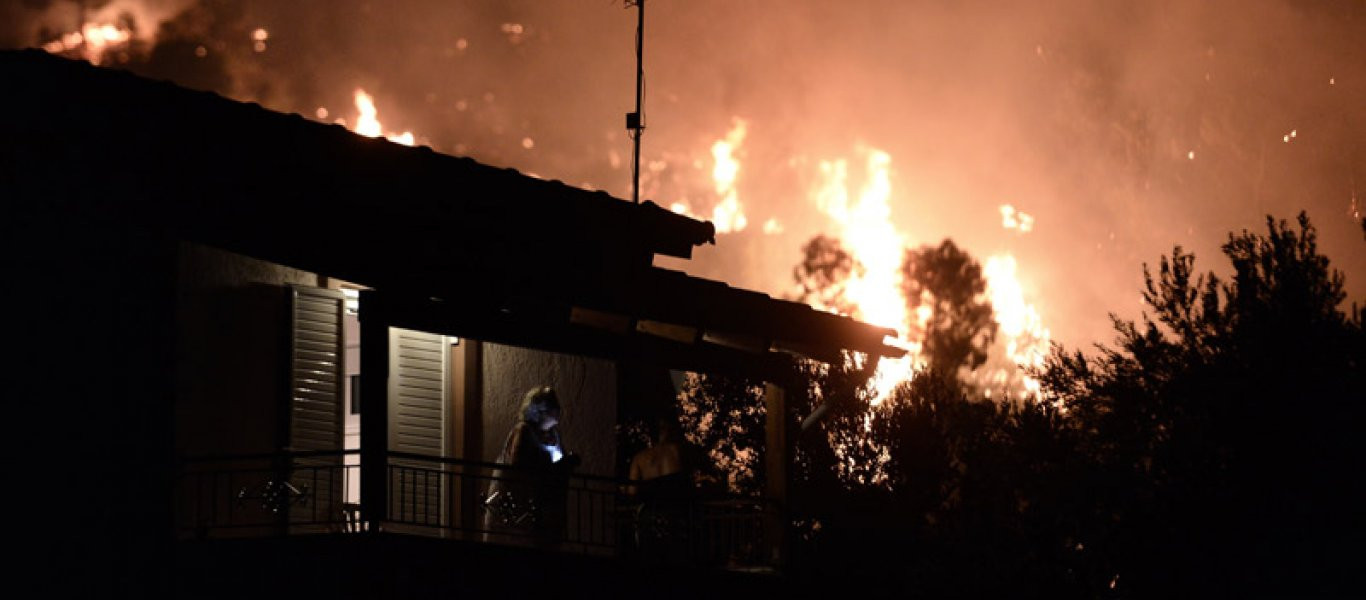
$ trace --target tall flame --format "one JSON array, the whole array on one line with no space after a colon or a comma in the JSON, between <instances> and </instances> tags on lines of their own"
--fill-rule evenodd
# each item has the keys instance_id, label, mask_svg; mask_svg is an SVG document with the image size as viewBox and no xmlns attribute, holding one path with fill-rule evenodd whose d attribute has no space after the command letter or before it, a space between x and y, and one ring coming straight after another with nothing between
<instances>
[{"instance_id":1,"label":"tall flame","mask_svg":"<svg viewBox=\"0 0 1366 600\"><path fill-rule=\"evenodd\" d=\"M838 225L842 244L862 268L853 273L845 288L845 298L854 305L856 317L874 324L895 329L903 335L910 330L906 300L902 291L901 262L906 240L891 223L891 155L875 148L861 148L860 153L864 155L864 180L855 193L850 184L848 160L842 159L819 162L819 183L812 195L818 207ZM874 376L875 396L871 403L880 404L900 382L909 381L920 345L902 339L901 343L912 351L902 359L885 359L880 362Z\"/></svg>"},{"instance_id":2,"label":"tall flame","mask_svg":"<svg viewBox=\"0 0 1366 600\"><path fill-rule=\"evenodd\" d=\"M901 265L908 238L897 230L891 219L892 175L890 154L875 148L859 148L863 180L852 182L848 159L823 160L818 164L817 183L811 194L816 206L836 224L842 245L860 266L845 284L844 297L853 307L853 317L896 330L903 336L887 342L908 349L908 355L900 360L882 359L874 375L872 405L880 405L901 382L910 381L915 368L921 366L924 340L910 337L911 332L924 332L935 311L930 305L921 304L912 315L908 310L909 305L903 291ZM1007 359L987 363L992 370L973 376L987 384L984 391L990 396L992 387L1017 387L1022 398L1039 392L1039 382L1022 371L1042 366L1051 336L1035 306L1026 301L1015 258L1006 252L989 257L984 266L984 276L1002 346L991 350ZM1035 218L1008 205L1001 206L1002 227L1022 234L1033 230Z\"/></svg>"},{"instance_id":3,"label":"tall flame","mask_svg":"<svg viewBox=\"0 0 1366 600\"><path fill-rule=\"evenodd\" d=\"M1008 253L989 257L984 267L984 273L995 319L1004 338L1006 357L1021 369L1042 368L1052 334L1045 326L1035 306L1025 301L1024 289L1017 276L1017 260ZM1022 388L1019 392L1022 397L1038 393L1041 386L1036 378L1026 374L1021 377Z\"/></svg>"},{"instance_id":4,"label":"tall flame","mask_svg":"<svg viewBox=\"0 0 1366 600\"><path fill-rule=\"evenodd\" d=\"M415 146L415 137L413 133L408 131L397 133L384 134L382 125L377 118L377 110L372 97L361 88L357 88L354 93L354 102L359 115L352 130L361 135L374 138L382 135L390 141L408 146Z\"/></svg>"},{"instance_id":5,"label":"tall flame","mask_svg":"<svg viewBox=\"0 0 1366 600\"><path fill-rule=\"evenodd\" d=\"M733 126L723 139L718 140L710 147L714 163L712 174L716 193L720 200L713 210L712 220L718 233L736 232L744 230L747 225L747 219L739 202L736 183L741 165L734 155L743 142L747 132L747 122L735 117Z\"/></svg>"}]
</instances>

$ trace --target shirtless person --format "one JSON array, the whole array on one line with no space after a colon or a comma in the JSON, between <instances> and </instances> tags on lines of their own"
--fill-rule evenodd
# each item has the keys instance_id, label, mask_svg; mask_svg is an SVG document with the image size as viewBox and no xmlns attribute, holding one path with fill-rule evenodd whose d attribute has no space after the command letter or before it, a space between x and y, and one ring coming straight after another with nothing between
<instances>
[{"instance_id":1,"label":"shirtless person","mask_svg":"<svg viewBox=\"0 0 1366 600\"><path fill-rule=\"evenodd\" d=\"M657 438L652 446L637 453L630 462L629 478L634 481L647 481L682 472L683 450L678 441L679 435L677 422L669 418L660 418L657 423ZM634 495L637 491L636 486L632 485L629 492Z\"/></svg>"},{"instance_id":2,"label":"shirtless person","mask_svg":"<svg viewBox=\"0 0 1366 600\"><path fill-rule=\"evenodd\" d=\"M682 551L688 511L693 484L690 470L684 467L689 463L676 419L664 417L657 420L657 436L654 445L635 454L630 463L629 477L634 483L627 488L627 492L640 502L636 515L635 531L637 548L647 557L666 560Z\"/></svg>"}]
</instances>

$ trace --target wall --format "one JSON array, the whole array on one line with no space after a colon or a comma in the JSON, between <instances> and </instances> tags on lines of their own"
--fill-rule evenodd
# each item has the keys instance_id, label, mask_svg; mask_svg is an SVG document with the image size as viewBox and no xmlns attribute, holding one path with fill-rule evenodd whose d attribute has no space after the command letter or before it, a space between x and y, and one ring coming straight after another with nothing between
<instances>
[{"instance_id":1,"label":"wall","mask_svg":"<svg viewBox=\"0 0 1366 600\"><path fill-rule=\"evenodd\" d=\"M176 245L161 236L62 210L53 194L28 196L5 185L11 174L0 155L0 197L6 201L6 215L0 218L0 259L7 285L0 301L5 317L6 427L5 478L8 546L19 551L7 558L7 570L37 584L47 597L98 597L153 596L158 586L169 580L171 516L169 490L172 482L171 433L174 271Z\"/></svg>"},{"instance_id":2,"label":"wall","mask_svg":"<svg viewBox=\"0 0 1366 600\"><path fill-rule=\"evenodd\" d=\"M565 450L577 453L583 460L578 472L587 474L614 475L616 440L614 429L617 419L617 377L615 364L609 361L487 343L483 347L483 460L496 460L509 429L519 418L517 411L524 394L535 385L549 385L555 388L564 407L560 426Z\"/></svg>"},{"instance_id":3,"label":"wall","mask_svg":"<svg viewBox=\"0 0 1366 600\"><path fill-rule=\"evenodd\" d=\"M318 277L311 273L196 244L181 243L178 264L177 311L176 450L184 456L273 452L283 444L283 409L288 386L288 284L318 285Z\"/></svg>"}]
</instances>

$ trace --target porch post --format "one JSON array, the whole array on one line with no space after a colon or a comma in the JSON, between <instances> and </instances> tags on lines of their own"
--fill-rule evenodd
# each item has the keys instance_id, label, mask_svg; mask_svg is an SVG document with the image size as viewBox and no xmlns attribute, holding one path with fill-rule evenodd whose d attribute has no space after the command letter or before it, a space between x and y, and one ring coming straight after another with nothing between
<instances>
[{"instance_id":1,"label":"porch post","mask_svg":"<svg viewBox=\"0 0 1366 600\"><path fill-rule=\"evenodd\" d=\"M388 318L382 298L375 291L365 290L360 293L359 316L361 334L360 338L361 382L361 438L360 447L361 515L372 531L378 531L379 524L388 518L388 476L387 469L388 433L387 395L389 371L388 358L389 351Z\"/></svg>"},{"instance_id":2,"label":"porch post","mask_svg":"<svg viewBox=\"0 0 1366 600\"><path fill-rule=\"evenodd\" d=\"M764 396L766 414L765 433L765 468L766 472L765 497L775 503L776 514L769 515L765 520L764 531L773 564L782 566L786 527L788 468L790 460L788 439L786 433L787 426L785 392L784 387L766 381Z\"/></svg>"}]
</instances>

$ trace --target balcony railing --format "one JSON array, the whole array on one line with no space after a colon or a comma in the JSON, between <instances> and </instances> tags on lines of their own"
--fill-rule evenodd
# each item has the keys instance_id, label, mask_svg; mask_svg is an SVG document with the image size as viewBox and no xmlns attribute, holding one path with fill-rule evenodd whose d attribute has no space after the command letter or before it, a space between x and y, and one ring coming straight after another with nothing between
<instances>
[{"instance_id":1,"label":"balcony railing","mask_svg":"<svg viewBox=\"0 0 1366 600\"><path fill-rule=\"evenodd\" d=\"M177 529L183 539L274 536L381 531L484 543L530 546L568 552L710 566L751 569L772 567L775 524L782 523L776 505L762 498L734 496L655 498L644 504L628 493L633 482L601 476L575 475L546 484L542 474L506 465L390 452L386 466L388 495L383 515L362 515L359 502L360 476L359 451L305 452L195 459L184 463L176 482ZM537 485L537 497L555 499L548 507L509 492Z\"/></svg>"}]
</instances>

